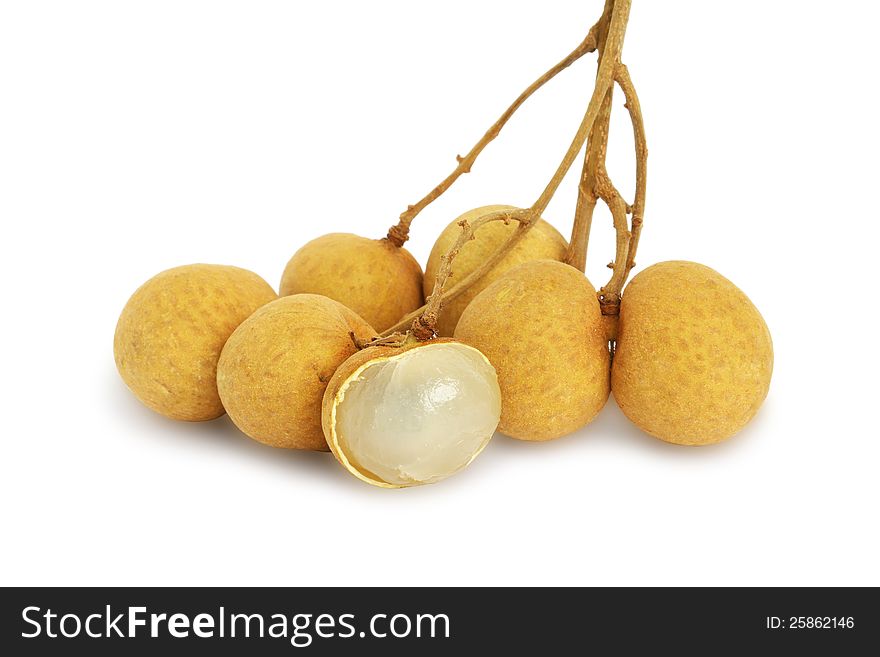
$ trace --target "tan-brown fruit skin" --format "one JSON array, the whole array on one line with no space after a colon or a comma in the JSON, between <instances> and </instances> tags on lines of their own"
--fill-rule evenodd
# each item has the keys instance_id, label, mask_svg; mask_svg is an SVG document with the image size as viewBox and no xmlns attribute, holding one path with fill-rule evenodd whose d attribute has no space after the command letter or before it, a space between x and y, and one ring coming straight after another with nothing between
<instances>
[{"instance_id":1,"label":"tan-brown fruit skin","mask_svg":"<svg viewBox=\"0 0 880 657\"><path fill-rule=\"evenodd\" d=\"M522 440L541 441L554 439L576 431L590 422L606 403L609 393L609 349L596 292L584 275L573 267L556 261L540 260L519 265L481 292L464 311L455 332L455 338L480 350L496 368L502 395L502 410L499 432Z\"/></svg>"},{"instance_id":2,"label":"tan-brown fruit skin","mask_svg":"<svg viewBox=\"0 0 880 657\"><path fill-rule=\"evenodd\" d=\"M142 285L128 301L118 321L114 339L114 355L118 370L124 381L142 403L168 418L186 421L207 421L221 416L224 412L216 385L216 369L222 348L233 331L258 308L278 297L266 281L250 271L230 266L195 264L164 271Z\"/></svg>"},{"instance_id":3,"label":"tan-brown fruit skin","mask_svg":"<svg viewBox=\"0 0 880 657\"><path fill-rule=\"evenodd\" d=\"M705 445L720 442L736 434L755 415L768 392L773 366L773 351L770 333L760 313L744 293L714 270L694 262L670 261L651 266L636 276L624 290L620 311L617 342L612 371L612 389L617 403L630 420L649 434L668 442L684 445Z\"/></svg>"},{"instance_id":4,"label":"tan-brown fruit skin","mask_svg":"<svg viewBox=\"0 0 880 657\"><path fill-rule=\"evenodd\" d=\"M420 265L406 249L397 247L386 239L375 240L344 233L333 233L312 240L295 253L288 263L283 273L280 290L282 296L304 293L317 294L336 300L355 312L377 330L382 331L397 323L403 316L421 307L424 301L422 291L423 275Z\"/></svg>"},{"instance_id":5,"label":"tan-brown fruit skin","mask_svg":"<svg viewBox=\"0 0 880 657\"><path fill-rule=\"evenodd\" d=\"M541 219L499 263L463 294L445 303L437 325L438 336L452 336L463 311L476 296L512 268L525 262L542 259L563 261L567 252L567 242L553 226ZM516 228L514 221L507 225L499 220L484 225L476 231L475 238L463 247L454 262L453 273L446 285L449 289L479 267L490 255L494 253ZM462 232L459 222L463 220L472 221L487 214L500 211L519 209L508 205L491 205L474 209L463 214L445 228L433 246L425 271L424 292L426 298L431 295L442 258Z\"/></svg>"},{"instance_id":6,"label":"tan-brown fruit skin","mask_svg":"<svg viewBox=\"0 0 880 657\"><path fill-rule=\"evenodd\" d=\"M281 298L261 308L237 328L223 349L217 369L217 380L220 396L231 419L241 431L255 440L274 447L315 450L328 450L321 424L322 399L328 383L340 364L357 351L349 332L360 340L370 340L376 333L363 319L340 303L318 295L300 294Z\"/></svg>"}]
</instances>

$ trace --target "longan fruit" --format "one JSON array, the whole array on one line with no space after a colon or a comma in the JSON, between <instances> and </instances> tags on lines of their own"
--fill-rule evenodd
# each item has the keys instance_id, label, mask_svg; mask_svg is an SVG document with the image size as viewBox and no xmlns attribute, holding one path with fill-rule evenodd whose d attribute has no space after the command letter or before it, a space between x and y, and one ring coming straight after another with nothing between
<instances>
[{"instance_id":1,"label":"longan fruit","mask_svg":"<svg viewBox=\"0 0 880 657\"><path fill-rule=\"evenodd\" d=\"M420 265L405 248L395 246L389 239L370 239L347 233L332 233L318 238L306 244L293 255L283 273L280 289L281 296L305 293L322 295L341 303L359 315L379 332L391 327L407 314L421 307L423 303L422 287L423 277Z\"/></svg>"},{"instance_id":2,"label":"longan fruit","mask_svg":"<svg viewBox=\"0 0 880 657\"><path fill-rule=\"evenodd\" d=\"M551 440L576 431L590 422L604 406L609 394L609 347L595 290L580 271L564 263L547 260L537 260L522 264L512 269L481 292L464 311L455 332L455 338L480 350L496 368L502 393L502 413L498 431L512 437L530 441Z\"/></svg>"},{"instance_id":3,"label":"longan fruit","mask_svg":"<svg viewBox=\"0 0 880 657\"><path fill-rule=\"evenodd\" d=\"M757 412L768 392L773 368L773 349L770 333L762 316L746 295L718 272L694 262L670 261L651 266L634 277L624 290L620 310L617 342L612 369L612 390L616 401L627 417L647 433L668 442L684 445L706 445L726 440L742 429Z\"/></svg>"},{"instance_id":4,"label":"longan fruit","mask_svg":"<svg viewBox=\"0 0 880 657\"><path fill-rule=\"evenodd\" d=\"M114 338L114 356L120 376L140 401L153 410L169 418L187 421L207 421L223 415L224 409L217 390L216 379L217 364L222 348L233 331L258 308L277 298L273 288L256 274L233 266L193 264L164 271L143 284L127 302L118 321Z\"/></svg>"},{"instance_id":5,"label":"longan fruit","mask_svg":"<svg viewBox=\"0 0 880 657\"><path fill-rule=\"evenodd\" d=\"M280 298L261 308L237 328L224 347L217 369L217 381L220 397L230 417L239 429L254 440L275 447L316 450L328 450L321 424L322 399L326 387L339 365L358 350L354 340L370 340L376 332L358 315L340 303L319 295L299 294Z\"/></svg>"}]
</instances>

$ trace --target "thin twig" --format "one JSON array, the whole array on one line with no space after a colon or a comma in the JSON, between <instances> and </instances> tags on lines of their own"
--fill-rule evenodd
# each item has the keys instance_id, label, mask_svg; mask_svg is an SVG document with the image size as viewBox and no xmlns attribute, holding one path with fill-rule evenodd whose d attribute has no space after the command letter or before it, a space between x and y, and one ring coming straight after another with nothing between
<instances>
[{"instance_id":1,"label":"thin twig","mask_svg":"<svg viewBox=\"0 0 880 657\"><path fill-rule=\"evenodd\" d=\"M596 172L599 165L604 165L610 121L613 93L609 90L589 138L580 181L578 187L578 195L573 224L565 262L583 272L586 270L586 262L593 217L598 198L596 191Z\"/></svg>"},{"instance_id":2,"label":"thin twig","mask_svg":"<svg viewBox=\"0 0 880 657\"><path fill-rule=\"evenodd\" d=\"M488 214L471 221L462 220L457 223L463 229L457 239L442 257L432 292L422 313L414 319L411 328L411 332L415 338L421 341L429 340L436 336L436 326L444 299L443 290L453 272L452 268L453 262L467 242L473 240L475 231L488 223L495 221L503 221L506 225L513 221L519 222L520 226L528 225L531 220L528 210L511 211L506 210Z\"/></svg>"},{"instance_id":3,"label":"thin twig","mask_svg":"<svg viewBox=\"0 0 880 657\"><path fill-rule=\"evenodd\" d=\"M518 227L492 255L480 264L480 266L450 288L442 293L441 301L445 303L455 299L466 291L491 270L523 239L530 228L537 222L538 216L533 214L526 223L520 223ZM397 323L382 334L387 335L407 328L425 311L426 305L406 315Z\"/></svg>"},{"instance_id":4,"label":"thin twig","mask_svg":"<svg viewBox=\"0 0 880 657\"><path fill-rule=\"evenodd\" d=\"M613 92L613 85L607 95L589 137L580 180L578 187L578 197L570 239L565 262L583 272L586 270L586 263L593 216L598 198L595 191L597 169L600 164L604 165L610 124ZM605 55L608 30L614 0L606 0L605 8L602 16L598 22L598 53L600 64Z\"/></svg>"},{"instance_id":5,"label":"thin twig","mask_svg":"<svg viewBox=\"0 0 880 657\"><path fill-rule=\"evenodd\" d=\"M605 45L608 55L599 64L594 90L584 117L572 142L553 176L538 199L530 208L520 211L524 219L519 226L495 252L474 271L450 289L438 295L435 303L440 304L458 296L471 286L497 265L537 222L556 192L559 186L585 144L601 110L605 98L615 81L615 74L619 61L632 0L614 0ZM388 336L405 328L428 309L426 305L403 318L400 322L385 331L383 335ZM626 203L620 198L624 213L624 225L626 222ZM487 216L506 214L502 212ZM607 180L606 185L614 189Z\"/></svg>"},{"instance_id":6,"label":"thin twig","mask_svg":"<svg viewBox=\"0 0 880 657\"><path fill-rule=\"evenodd\" d=\"M597 192L599 196L607 205L611 212L616 233L616 253L611 280L599 292L599 300L603 315L618 315L620 300L620 295L626 280L627 270L626 265L628 261L631 236L627 219L627 205L620 194L613 185L603 165L597 175Z\"/></svg>"},{"instance_id":7,"label":"thin twig","mask_svg":"<svg viewBox=\"0 0 880 657\"><path fill-rule=\"evenodd\" d=\"M543 214L556 191L586 142L600 111L606 95L613 83L616 67L619 62L627 23L631 7L631 0L614 0L606 44L607 54L599 64L594 91L584 118L570 146L552 179L531 209L538 215Z\"/></svg>"},{"instance_id":8,"label":"thin twig","mask_svg":"<svg viewBox=\"0 0 880 657\"><path fill-rule=\"evenodd\" d=\"M562 60L546 72L525 89L468 153L464 157L457 156L458 164L454 171L417 203L409 206L399 217L399 222L388 231L387 239L399 247L403 245L408 239L411 224L418 214L439 197L463 174L469 173L474 163L485 147L497 137L507 122L525 101L554 77L586 54L597 50L598 23L593 25L582 42Z\"/></svg>"},{"instance_id":9,"label":"thin twig","mask_svg":"<svg viewBox=\"0 0 880 657\"><path fill-rule=\"evenodd\" d=\"M617 244L615 260L611 265L613 272L611 279L598 293L603 315L618 315L623 288L635 263L635 256L643 222L646 192L647 156L647 146L640 104L633 84L625 65L618 63L615 70L615 81L622 89L633 126L636 157L636 189L634 201L631 206L627 205L608 177L603 164L599 171L599 184L596 191L611 211L617 236ZM632 213L631 227L627 220L627 213Z\"/></svg>"},{"instance_id":10,"label":"thin twig","mask_svg":"<svg viewBox=\"0 0 880 657\"><path fill-rule=\"evenodd\" d=\"M623 92L626 100L626 107L631 118L634 136L636 159L636 188L634 200L632 207L631 232L631 240L627 262L626 271L627 278L635 264L635 258L642 228L645 208L647 172L647 159L648 153L646 137L642 112L638 96L627 67L621 63L617 67L615 79Z\"/></svg>"}]
</instances>

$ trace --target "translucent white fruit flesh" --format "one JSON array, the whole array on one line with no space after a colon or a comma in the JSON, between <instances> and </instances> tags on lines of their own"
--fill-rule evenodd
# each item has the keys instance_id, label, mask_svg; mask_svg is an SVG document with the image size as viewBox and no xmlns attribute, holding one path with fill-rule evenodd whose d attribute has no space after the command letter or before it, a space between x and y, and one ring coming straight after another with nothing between
<instances>
[{"instance_id":1,"label":"translucent white fruit flesh","mask_svg":"<svg viewBox=\"0 0 880 657\"><path fill-rule=\"evenodd\" d=\"M501 396L494 368L478 350L460 343L447 342L420 346L389 358L371 361L354 374L339 391L336 412L336 437L339 447L354 467L373 473L386 483L402 486L437 482L459 471L479 454L492 436L500 420Z\"/></svg>"}]
</instances>

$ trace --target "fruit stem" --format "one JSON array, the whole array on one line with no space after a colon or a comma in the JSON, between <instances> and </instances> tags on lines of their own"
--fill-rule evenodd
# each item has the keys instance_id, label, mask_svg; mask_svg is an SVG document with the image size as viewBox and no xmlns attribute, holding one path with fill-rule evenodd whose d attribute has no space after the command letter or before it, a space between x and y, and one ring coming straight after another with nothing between
<instances>
[{"instance_id":1,"label":"fruit stem","mask_svg":"<svg viewBox=\"0 0 880 657\"><path fill-rule=\"evenodd\" d=\"M497 250L475 270L448 290L444 291L436 285L428 304L404 317L401 321L384 332L382 336L387 336L406 328L428 311L428 305L433 305L432 312L438 313L443 302L452 300L464 292L491 270L510 252L536 223L552 199L562 181L586 143L601 110L608 92L615 82L615 78L631 6L631 0L612 0L613 4L605 46L607 54L599 64L594 90L585 114L576 134L555 173L536 202L528 209L517 211L504 211L486 216L487 221L498 220L501 215L509 215L508 220L516 220L520 222L518 227ZM628 252L629 232L624 225L623 233L627 240L627 251L623 253L625 263ZM621 200L625 222L627 205ZM475 231L479 223L475 221L471 229Z\"/></svg>"},{"instance_id":2,"label":"fruit stem","mask_svg":"<svg viewBox=\"0 0 880 657\"><path fill-rule=\"evenodd\" d=\"M581 177L578 188L578 195L572 230L565 262L583 272L586 270L586 262L593 215L599 197L595 194L596 170L599 163L605 163L610 123L613 89L609 89L588 140ZM605 8L602 16L598 22L598 58L599 64L604 59L611 12L614 0L606 0Z\"/></svg>"},{"instance_id":3,"label":"fruit stem","mask_svg":"<svg viewBox=\"0 0 880 657\"><path fill-rule=\"evenodd\" d=\"M632 209L631 232L632 230L626 274L627 278L635 263L635 258L641 233L645 208L647 167L647 160L648 152L642 112L640 102L635 88L626 65L618 63L616 80L624 94L626 102L625 106L629 113L633 127L636 158L636 186L635 197Z\"/></svg>"},{"instance_id":4,"label":"fruit stem","mask_svg":"<svg viewBox=\"0 0 880 657\"><path fill-rule=\"evenodd\" d=\"M582 42L562 60L546 72L525 89L465 156L457 156L458 164L454 171L417 203L409 206L400 216L397 224L389 229L387 239L397 246L402 247L408 239L411 224L418 214L450 188L461 175L469 172L478 157L488 144L494 140L508 121L525 101L559 73L570 66L586 54L596 51L597 46L599 23L595 23Z\"/></svg>"},{"instance_id":5,"label":"fruit stem","mask_svg":"<svg viewBox=\"0 0 880 657\"><path fill-rule=\"evenodd\" d=\"M616 316L619 311L622 290L635 264L635 256L643 223L646 188L647 149L640 103L627 68L620 60L619 49L613 62L613 80L589 137L578 193L578 198L566 262L581 271L585 271L593 214L599 198L605 203L611 212L616 236L616 259L609 265L613 271L610 281L599 291L598 296L603 315ZM614 85L623 91L633 128L636 156L636 183L635 200L631 206L625 202L607 173L606 161ZM599 22L599 37L598 46L600 67L606 60L608 39L604 13ZM614 4L616 0L606 0L606 14L610 3ZM632 214L631 224L626 218Z\"/></svg>"},{"instance_id":6,"label":"fruit stem","mask_svg":"<svg viewBox=\"0 0 880 657\"><path fill-rule=\"evenodd\" d=\"M617 62L619 62L632 0L614 0L605 47L608 53L599 64L594 91L591 98L584 118L570 146L556 172L539 198L531 208L538 216L543 213L583 147L599 115L607 93L614 83L614 76Z\"/></svg>"},{"instance_id":7,"label":"fruit stem","mask_svg":"<svg viewBox=\"0 0 880 657\"><path fill-rule=\"evenodd\" d=\"M449 249L441 257L440 265L435 281L432 293L429 297L422 313L413 320L410 330L411 334L419 341L426 341L436 337L436 326L443 302L449 298L443 294L444 288L452 274L452 264L466 243L474 238L475 231L487 223L494 221L503 221L506 225L513 221L519 222L520 229L534 222L536 215L531 214L531 210L503 210L480 217L472 221L464 219L457 223L463 230Z\"/></svg>"},{"instance_id":8,"label":"fruit stem","mask_svg":"<svg viewBox=\"0 0 880 657\"><path fill-rule=\"evenodd\" d=\"M640 102L626 66L618 61L615 70L615 82L624 93L627 108L633 126L636 162L636 190L633 205L627 205L611 182L603 163L599 169L596 188L599 196L605 201L612 213L617 237L617 248L615 260L610 266L613 270L612 278L599 292L600 306L604 315L616 316L619 312L622 290L635 264L635 258L643 223L646 192L647 157L648 153ZM626 214L632 214L631 224L627 223Z\"/></svg>"},{"instance_id":9,"label":"fruit stem","mask_svg":"<svg viewBox=\"0 0 880 657\"><path fill-rule=\"evenodd\" d=\"M588 249L594 211L599 197L596 192L596 174L600 159L604 163L610 119L611 100L613 94L609 91L589 138L580 181L573 225L565 262L585 273Z\"/></svg>"}]
</instances>

